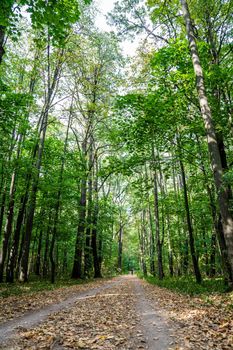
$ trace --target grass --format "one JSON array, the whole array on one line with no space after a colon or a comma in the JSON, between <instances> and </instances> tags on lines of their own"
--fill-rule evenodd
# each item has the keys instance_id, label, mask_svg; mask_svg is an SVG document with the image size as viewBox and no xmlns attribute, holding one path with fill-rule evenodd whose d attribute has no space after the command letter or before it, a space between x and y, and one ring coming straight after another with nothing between
<instances>
[{"instance_id":1,"label":"grass","mask_svg":"<svg viewBox=\"0 0 233 350\"><path fill-rule=\"evenodd\" d=\"M179 293L185 294L193 296L197 295L198 296L207 296L213 294L219 294L227 292L229 288L225 284L223 278L207 279L203 280L202 284L197 284L194 278L187 276L183 277L167 277L162 280L155 277L144 277L149 283L157 285Z\"/></svg>"},{"instance_id":2,"label":"grass","mask_svg":"<svg viewBox=\"0 0 233 350\"><path fill-rule=\"evenodd\" d=\"M63 287L67 287L75 285L78 285L90 282L92 280L80 280L70 279L66 278L68 279L57 279L57 281L53 284L48 280L33 280L23 284L18 282L12 283L2 283L0 286L0 298L5 298L10 296L27 294L32 293L37 293L43 291L50 291L59 288Z\"/></svg>"}]
</instances>

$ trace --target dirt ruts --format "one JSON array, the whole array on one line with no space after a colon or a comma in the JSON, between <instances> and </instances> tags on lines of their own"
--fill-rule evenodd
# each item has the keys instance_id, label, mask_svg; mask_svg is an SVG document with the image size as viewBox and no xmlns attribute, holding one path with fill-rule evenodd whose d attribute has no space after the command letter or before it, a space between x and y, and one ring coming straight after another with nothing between
<instances>
[{"instance_id":1,"label":"dirt ruts","mask_svg":"<svg viewBox=\"0 0 233 350\"><path fill-rule=\"evenodd\" d=\"M143 284L136 276L124 276L109 281L98 287L77 294L67 298L66 300L45 307L40 310L29 312L23 316L14 319L0 326L0 349L7 349L18 350L25 349L29 350L36 349L100 349L107 350L120 349L128 350L142 349L157 350L155 349L165 350L171 348L172 342L172 331L170 322L164 312L147 300Z\"/></svg>"}]
</instances>

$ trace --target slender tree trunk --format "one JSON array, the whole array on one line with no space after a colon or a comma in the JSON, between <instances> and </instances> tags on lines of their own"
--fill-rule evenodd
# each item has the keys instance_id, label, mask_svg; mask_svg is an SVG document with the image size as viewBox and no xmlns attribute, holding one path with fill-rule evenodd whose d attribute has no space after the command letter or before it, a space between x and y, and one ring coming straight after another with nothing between
<instances>
[{"instance_id":1,"label":"slender tree trunk","mask_svg":"<svg viewBox=\"0 0 233 350\"><path fill-rule=\"evenodd\" d=\"M40 231L38 240L38 244L36 257L35 268L35 274L39 276L41 271L41 258L42 242L43 232L43 228L41 228Z\"/></svg>"},{"instance_id":2,"label":"slender tree trunk","mask_svg":"<svg viewBox=\"0 0 233 350\"><path fill-rule=\"evenodd\" d=\"M173 251L172 247L171 236L170 219L169 212L167 212L167 230L168 246L168 256L169 268L170 276L173 276L174 274L173 257Z\"/></svg>"},{"instance_id":3,"label":"slender tree trunk","mask_svg":"<svg viewBox=\"0 0 233 350\"><path fill-rule=\"evenodd\" d=\"M97 227L98 223L99 209L98 204L99 206L98 199L99 201L98 194L98 180L97 169L96 170L95 174L94 189L94 200L93 219L92 239L92 251L93 255L94 273L94 277L96 278L100 278L102 277L98 248L98 234ZM96 163L96 168L97 168L97 164Z\"/></svg>"},{"instance_id":4,"label":"slender tree trunk","mask_svg":"<svg viewBox=\"0 0 233 350\"><path fill-rule=\"evenodd\" d=\"M211 243L210 258L210 262L209 275L210 277L214 277L216 273L216 241L216 235L214 231L213 230L211 237Z\"/></svg>"},{"instance_id":5,"label":"slender tree trunk","mask_svg":"<svg viewBox=\"0 0 233 350\"><path fill-rule=\"evenodd\" d=\"M144 276L147 276L147 267L145 259L145 236L146 232L145 225L145 210L143 210L142 213L141 222L141 226L138 231L139 240L140 254L141 268Z\"/></svg>"},{"instance_id":6,"label":"slender tree trunk","mask_svg":"<svg viewBox=\"0 0 233 350\"><path fill-rule=\"evenodd\" d=\"M6 28L4 26L0 25L0 65L2 62L3 56L5 52L4 48L5 32Z\"/></svg>"},{"instance_id":7,"label":"slender tree trunk","mask_svg":"<svg viewBox=\"0 0 233 350\"><path fill-rule=\"evenodd\" d=\"M14 216L15 196L16 186L18 167L17 165L13 171L11 178L11 182L9 194L9 201L7 215L4 233L2 251L2 253L0 261L0 282L4 281L3 280L3 276L5 264L5 262L9 248L8 246L9 244L12 232L13 222ZM23 134L20 134L18 142L16 161L17 162L19 161L21 150L21 146L23 138Z\"/></svg>"},{"instance_id":8,"label":"slender tree trunk","mask_svg":"<svg viewBox=\"0 0 233 350\"><path fill-rule=\"evenodd\" d=\"M179 209L177 208L177 214L176 212L177 219L177 223L178 239L179 239L178 243L180 248L178 252L177 261L177 273L179 277L183 273L181 272L187 273L189 259L188 258L188 243L186 239L185 243L181 232L182 228L181 227L179 212L178 211ZM180 182L178 177L177 176L175 168L175 160L174 160L172 168L172 175L173 185L175 197L175 202L179 204L177 205L180 206L180 191L179 187ZM185 254L184 253L184 247L185 249L186 247L185 252L187 252L187 259L184 259ZM174 159L174 154L173 157Z\"/></svg>"},{"instance_id":9,"label":"slender tree trunk","mask_svg":"<svg viewBox=\"0 0 233 350\"><path fill-rule=\"evenodd\" d=\"M100 278L102 277L100 264L99 257L98 249L97 236L97 232L98 214L98 202L96 198L96 203L94 204L93 219L92 241L93 262L94 266L94 277L96 278Z\"/></svg>"},{"instance_id":10,"label":"slender tree trunk","mask_svg":"<svg viewBox=\"0 0 233 350\"><path fill-rule=\"evenodd\" d=\"M58 179L58 189L56 201L55 206L55 211L53 228L52 237L51 241L49 254L51 266L51 283L54 283L55 281L56 266L54 256L54 249L55 243L57 236L57 230L59 219L59 213L61 206L62 187L63 183L63 177L65 162L65 157L67 150L69 131L71 125L72 117L72 102L70 107L70 111L68 123L66 131L66 135L64 145L63 154L61 158L61 166Z\"/></svg>"},{"instance_id":11,"label":"slender tree trunk","mask_svg":"<svg viewBox=\"0 0 233 350\"><path fill-rule=\"evenodd\" d=\"M201 114L203 119L206 132L210 158L213 171L214 180L218 197L218 202L221 215L223 230L229 261L231 268L231 275L233 275L233 220L230 211L229 196L229 192L223 182L223 169L215 130L205 88L204 78L199 56L196 42L191 19L187 2L186 0L180 0L186 25L187 36L189 41L190 48L193 65L196 78L196 84L201 110Z\"/></svg>"},{"instance_id":12,"label":"slender tree trunk","mask_svg":"<svg viewBox=\"0 0 233 350\"><path fill-rule=\"evenodd\" d=\"M82 179L81 184L81 196L79 206L79 220L76 239L75 250L74 260L72 274L72 278L81 278L82 276L82 264L83 244L84 234L85 230L86 218L86 176Z\"/></svg>"},{"instance_id":13,"label":"slender tree trunk","mask_svg":"<svg viewBox=\"0 0 233 350\"><path fill-rule=\"evenodd\" d=\"M92 249L91 242L92 228L91 230L92 223L93 195L93 170L92 172L93 164L93 143L92 134L90 138L89 153L89 162L88 169L89 167L88 182L88 201L87 218L86 239L85 239L84 260L84 276L88 278L90 277L90 275L92 267Z\"/></svg>"},{"instance_id":14,"label":"slender tree trunk","mask_svg":"<svg viewBox=\"0 0 233 350\"><path fill-rule=\"evenodd\" d=\"M150 272L154 277L155 275L155 239L154 234L153 221L152 217L151 206L149 201L148 199L149 210L148 208L149 213L150 231Z\"/></svg>"},{"instance_id":15,"label":"slender tree trunk","mask_svg":"<svg viewBox=\"0 0 233 350\"><path fill-rule=\"evenodd\" d=\"M0 282L4 281L3 280L3 277L5 262L7 256L8 246L11 234L13 222L14 210L14 203L15 183L15 174L14 172L12 176L11 183L9 197L9 204L8 208L7 219L4 231L4 235L3 239L2 248L0 256Z\"/></svg>"},{"instance_id":16,"label":"slender tree trunk","mask_svg":"<svg viewBox=\"0 0 233 350\"><path fill-rule=\"evenodd\" d=\"M102 268L103 256L102 252L103 250L103 241L101 235L99 235L98 240L99 241L98 248L98 255L100 270L100 272Z\"/></svg>"},{"instance_id":17,"label":"slender tree trunk","mask_svg":"<svg viewBox=\"0 0 233 350\"><path fill-rule=\"evenodd\" d=\"M119 272L122 272L122 260L123 244L123 225L121 221L120 223L120 228L118 238L118 268Z\"/></svg>"},{"instance_id":18,"label":"slender tree trunk","mask_svg":"<svg viewBox=\"0 0 233 350\"><path fill-rule=\"evenodd\" d=\"M67 260L68 256L67 258L68 253L67 251L67 247L65 246L63 250L63 258L62 269L62 273L65 274L66 274L68 265L68 258Z\"/></svg>"},{"instance_id":19,"label":"slender tree trunk","mask_svg":"<svg viewBox=\"0 0 233 350\"><path fill-rule=\"evenodd\" d=\"M48 261L49 243L49 236L51 228L51 213L50 211L49 216L47 230L46 235L44 251L43 265L42 269L42 273L43 277L46 277L48 273Z\"/></svg>"},{"instance_id":20,"label":"slender tree trunk","mask_svg":"<svg viewBox=\"0 0 233 350\"><path fill-rule=\"evenodd\" d=\"M192 260L193 264L194 272L196 279L197 283L201 283L202 281L201 275L195 250L195 245L194 240L193 229L191 221L189 206L187 189L186 180L183 162L180 154L180 160L179 158L181 172L183 187L183 191L185 207L187 224L189 236L189 243ZM180 150L180 145L178 145L178 146Z\"/></svg>"},{"instance_id":21,"label":"slender tree trunk","mask_svg":"<svg viewBox=\"0 0 233 350\"><path fill-rule=\"evenodd\" d=\"M203 245L204 255L204 259L205 265L206 275L209 276L209 260L208 247L207 242L206 231L205 226L204 219L205 218L201 217L201 224L202 228L201 229L202 233Z\"/></svg>"},{"instance_id":22,"label":"slender tree trunk","mask_svg":"<svg viewBox=\"0 0 233 350\"><path fill-rule=\"evenodd\" d=\"M1 238L3 223L4 215L5 211L6 199L6 194L7 190L6 189L6 184L3 188L3 190L1 200L0 218L0 238Z\"/></svg>"},{"instance_id":23,"label":"slender tree trunk","mask_svg":"<svg viewBox=\"0 0 233 350\"><path fill-rule=\"evenodd\" d=\"M55 283L55 273L56 267L55 260L53 255L55 243L56 231L55 233L53 229L53 231L52 238L50 244L49 255L51 267L51 283Z\"/></svg>"},{"instance_id":24,"label":"slender tree trunk","mask_svg":"<svg viewBox=\"0 0 233 350\"><path fill-rule=\"evenodd\" d=\"M149 241L150 241L149 245L150 253L150 272L154 277L155 275L155 239L152 214L150 199L150 194L148 190L147 202L148 200L148 215L150 231L150 236ZM145 165L146 183L147 188L149 184L147 165Z\"/></svg>"},{"instance_id":25,"label":"slender tree trunk","mask_svg":"<svg viewBox=\"0 0 233 350\"><path fill-rule=\"evenodd\" d=\"M216 270L215 264L216 246L216 238L218 238L221 260L224 274L228 280L233 282L233 276L231 270L231 268L228 257L227 252L226 244L222 227L221 218L221 214L217 215L217 210L213 192L211 188L208 183L208 178L203 160L203 156L199 139L197 135L196 136L197 142L199 150L201 165L201 169L203 174L204 182L209 198L210 207L213 223L213 230L211 238L211 243L210 266L210 277L214 277ZM219 220L218 218L219 215Z\"/></svg>"},{"instance_id":26,"label":"slender tree trunk","mask_svg":"<svg viewBox=\"0 0 233 350\"><path fill-rule=\"evenodd\" d=\"M36 198L39 180L40 169L41 167L44 144L47 126L48 110L47 110L44 115L42 124L41 128L41 132L37 160L35 165L36 173L33 179L32 187L30 195L28 211L26 220L25 231L22 256L20 266L20 273L19 280L22 282L28 282L28 262L30 246L32 232L33 226L34 214L36 206Z\"/></svg>"},{"instance_id":27,"label":"slender tree trunk","mask_svg":"<svg viewBox=\"0 0 233 350\"><path fill-rule=\"evenodd\" d=\"M6 273L6 281L9 282L13 282L14 280L14 270L16 266L17 259L19 247L20 239L20 235L23 224L25 212L26 205L28 200L28 189L30 182L31 181L27 181L27 184L25 193L21 198L20 205L16 222L16 225L14 233L13 240L10 251L9 256Z\"/></svg>"},{"instance_id":28,"label":"slender tree trunk","mask_svg":"<svg viewBox=\"0 0 233 350\"><path fill-rule=\"evenodd\" d=\"M157 251L158 271L158 275L159 279L163 279L164 277L163 264L162 245L161 239L160 236L160 230L159 211L159 206L158 193L157 176L155 160L154 147L152 150L153 163L154 165L153 173L153 177L154 197L154 205L155 225L155 231L156 247Z\"/></svg>"}]
</instances>

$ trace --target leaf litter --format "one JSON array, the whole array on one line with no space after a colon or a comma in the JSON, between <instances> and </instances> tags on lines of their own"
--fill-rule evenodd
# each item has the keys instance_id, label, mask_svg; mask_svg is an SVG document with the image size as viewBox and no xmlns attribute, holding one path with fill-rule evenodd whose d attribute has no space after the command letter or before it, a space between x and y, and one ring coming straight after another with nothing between
<instances>
[{"instance_id":1,"label":"leaf litter","mask_svg":"<svg viewBox=\"0 0 233 350\"><path fill-rule=\"evenodd\" d=\"M149 284L143 280L143 283L145 291L152 305L154 304L158 308L166 310L168 316L173 322L176 329L175 333L176 337L176 343L181 345L176 345L170 348L172 349L179 350L228 350L233 349L233 293L219 294L214 294L205 299L198 297L179 294L168 290L168 289Z\"/></svg>"},{"instance_id":2,"label":"leaf litter","mask_svg":"<svg viewBox=\"0 0 233 350\"><path fill-rule=\"evenodd\" d=\"M137 311L138 296L129 280L123 279L118 285L101 291L95 295L81 298L69 308L50 315L45 322L32 329L23 329L15 339L13 347L0 347L1 349L22 350L50 349L59 350L79 349L126 350L147 349L147 345L145 340L140 322L140 316ZM141 280L147 298L150 302L152 308L163 311L171 322L171 331L175 331L173 335L174 339L171 343L169 349L178 350L228 350L233 349L233 313L232 304L233 293L209 296L208 300L197 297L185 296L154 285ZM154 341L159 343L159 337L155 337ZM159 324L155 325L159 330ZM82 290L87 287L81 286ZM73 292L73 287L70 287Z\"/></svg>"},{"instance_id":3,"label":"leaf litter","mask_svg":"<svg viewBox=\"0 0 233 350\"><path fill-rule=\"evenodd\" d=\"M141 339L134 336L137 330L139 319L136 315L136 296L130 283L126 281L114 287L98 293L94 296L80 299L70 308L50 315L46 322L31 330L22 331L17 339L17 350L25 349L29 350L40 349L101 349L107 350L120 349L141 349Z\"/></svg>"},{"instance_id":4,"label":"leaf litter","mask_svg":"<svg viewBox=\"0 0 233 350\"><path fill-rule=\"evenodd\" d=\"M38 310L46 306L61 302L78 293L84 292L93 288L97 288L105 284L106 284L107 279L98 280L82 284L70 286L61 287L53 290L29 293L24 295L16 295L3 298L0 298L0 324L15 318L21 316L30 311Z\"/></svg>"}]
</instances>

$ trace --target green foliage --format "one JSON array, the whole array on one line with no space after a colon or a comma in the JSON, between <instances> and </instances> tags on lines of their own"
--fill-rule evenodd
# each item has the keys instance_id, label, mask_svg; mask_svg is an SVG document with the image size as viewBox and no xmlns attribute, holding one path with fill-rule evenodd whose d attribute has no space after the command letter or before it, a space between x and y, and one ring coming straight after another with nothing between
<instances>
[{"instance_id":1,"label":"green foliage","mask_svg":"<svg viewBox=\"0 0 233 350\"><path fill-rule=\"evenodd\" d=\"M225 281L221 278L209 279L205 279L201 285L196 283L194 278L190 276L191 277L180 277L182 278L174 277L175 278L168 277L163 279L162 281L153 277L147 277L146 279L149 283L157 285L161 287L169 289L179 293L186 294L193 296L198 295L203 296L207 296L216 293L223 293L228 291L228 288L224 282Z\"/></svg>"},{"instance_id":2,"label":"green foliage","mask_svg":"<svg viewBox=\"0 0 233 350\"><path fill-rule=\"evenodd\" d=\"M62 287L63 288L86 283L91 282L91 280L87 281L80 280L76 280L65 278L59 279L53 284L51 284L49 280L42 280L38 281L38 280L33 281L33 276L31 281L26 285L21 284L23 283L17 283L13 284L7 283L1 284L0 289L0 297L3 298L7 298L14 295L18 296L28 294L32 294L44 291L54 290Z\"/></svg>"},{"instance_id":3,"label":"green foliage","mask_svg":"<svg viewBox=\"0 0 233 350\"><path fill-rule=\"evenodd\" d=\"M19 35L17 23L22 16L21 11L23 6L26 6L26 10L30 15L33 28L38 31L43 36L46 31L56 45L63 45L70 31L71 26L79 20L82 6L79 0L57 0L55 1L51 0L47 1L41 0L22 0L18 1L10 0L4 0L1 6L2 9L0 17L0 25L7 28L9 33L15 38ZM91 4L91 0L83 0L83 4L86 5Z\"/></svg>"}]
</instances>

